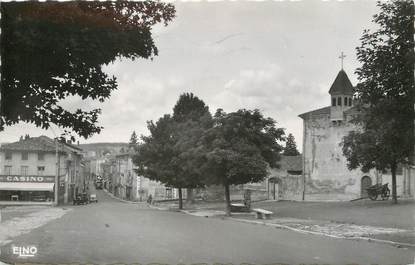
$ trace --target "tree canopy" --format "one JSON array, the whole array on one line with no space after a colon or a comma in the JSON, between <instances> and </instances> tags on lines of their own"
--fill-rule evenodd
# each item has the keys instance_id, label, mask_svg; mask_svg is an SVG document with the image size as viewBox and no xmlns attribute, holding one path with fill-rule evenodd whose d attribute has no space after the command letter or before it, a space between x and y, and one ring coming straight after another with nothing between
<instances>
[{"instance_id":1,"label":"tree canopy","mask_svg":"<svg viewBox=\"0 0 415 265\"><path fill-rule=\"evenodd\" d=\"M374 31L365 30L361 38L361 44L357 49L357 56L362 65L356 71L359 82L355 91L355 96L358 103L356 107L358 111L353 121L357 124L359 129L351 132L342 140L343 152L348 162L349 169L354 169L360 167L364 172L371 169L384 170L390 169L392 174L392 195L395 203L397 201L396 186L396 170L399 163L409 163L413 153L414 143L414 95L415 91L414 82L414 5L412 1L392 1L390 2L379 2L380 13L373 16L373 22L377 24L378 29Z\"/></svg>"},{"instance_id":2,"label":"tree canopy","mask_svg":"<svg viewBox=\"0 0 415 265\"><path fill-rule=\"evenodd\" d=\"M134 163L140 166L139 172L151 179L159 181L167 185L175 187L179 189L179 208L182 208L182 188L194 188L204 186L203 181L203 176L200 165L202 152L199 145L201 137L206 129L210 127L212 122L212 118L208 108L202 100L192 94L186 93L181 95L173 109L173 115L164 115L155 125L151 120L148 124L150 135L146 137L142 137L143 143L139 145L138 152L134 159Z\"/></svg>"},{"instance_id":3,"label":"tree canopy","mask_svg":"<svg viewBox=\"0 0 415 265\"><path fill-rule=\"evenodd\" d=\"M176 121L181 122L189 120L199 120L203 115L210 114L208 106L200 99L192 93L183 93L179 98L173 109L173 117Z\"/></svg>"},{"instance_id":4,"label":"tree canopy","mask_svg":"<svg viewBox=\"0 0 415 265\"><path fill-rule=\"evenodd\" d=\"M138 137L135 131L133 131L133 133L131 135L129 142L129 148L134 150L137 146L138 142Z\"/></svg>"},{"instance_id":5,"label":"tree canopy","mask_svg":"<svg viewBox=\"0 0 415 265\"><path fill-rule=\"evenodd\" d=\"M133 163L138 166L138 173L152 180L159 181L169 186L180 187L186 184L178 178L177 169L178 166L174 159L178 155L174 148L176 142L175 135L175 129L173 120L171 115L166 114L155 123L152 121L147 122L147 127L150 132L150 136L141 136L143 143L139 145L136 155L133 156Z\"/></svg>"},{"instance_id":6,"label":"tree canopy","mask_svg":"<svg viewBox=\"0 0 415 265\"><path fill-rule=\"evenodd\" d=\"M205 131L212 126L212 117L208 107L204 102L192 93L183 93L179 98L173 109L173 118L176 124L177 132L176 132L178 140L175 147L179 154L177 158L178 163L181 165L181 171L187 183L187 200L192 202L193 196L192 188L204 187L203 174L201 170L202 157L203 155L200 140Z\"/></svg>"},{"instance_id":7,"label":"tree canopy","mask_svg":"<svg viewBox=\"0 0 415 265\"><path fill-rule=\"evenodd\" d=\"M117 87L116 78L102 71L102 66L108 64L121 57L132 59L151 59L159 53L152 37L151 28L158 23L168 24L175 16L174 5L155 1L141 1L137 2L119 1L73 1L71 2L17 2L1 3L1 48L0 52L2 61L1 78L0 131L6 126L22 121L32 123L39 127L46 129L53 124L72 131L86 138L101 131L101 127L97 125L100 109L87 110L77 109L73 113L61 107L61 101L70 96L78 96L83 99L89 98L104 102Z\"/></svg>"},{"instance_id":8,"label":"tree canopy","mask_svg":"<svg viewBox=\"0 0 415 265\"><path fill-rule=\"evenodd\" d=\"M230 193L229 189L230 185L242 184L262 181L268 174L268 166L276 168L280 153L283 148L279 143L283 138L284 133L283 129L275 127L276 123L273 119L264 117L258 110L238 110L237 112L227 113L220 109L215 113L213 127L206 131L204 136L205 160L203 165L206 178L206 183L221 185L225 187L225 194L228 216L230 213Z\"/></svg>"},{"instance_id":9,"label":"tree canopy","mask_svg":"<svg viewBox=\"0 0 415 265\"><path fill-rule=\"evenodd\" d=\"M286 144L283 153L283 155L288 156L295 156L300 155L299 151L298 151L294 136L290 133L289 133L286 140Z\"/></svg>"}]
</instances>

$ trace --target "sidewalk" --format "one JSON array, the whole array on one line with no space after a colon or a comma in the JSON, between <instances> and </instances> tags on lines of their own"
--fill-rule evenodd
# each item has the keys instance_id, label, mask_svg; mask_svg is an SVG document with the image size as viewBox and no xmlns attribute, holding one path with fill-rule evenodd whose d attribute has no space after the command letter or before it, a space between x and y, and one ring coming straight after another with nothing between
<instances>
[{"instance_id":1,"label":"sidewalk","mask_svg":"<svg viewBox=\"0 0 415 265\"><path fill-rule=\"evenodd\" d=\"M305 202L283 201L269 201L254 203L252 207L266 209L274 212L275 217L286 217L302 219L322 220L326 221L344 223L392 228L397 228L409 230L413 230L415 226L415 200L400 200L396 206L390 201L380 201L362 200L353 202Z\"/></svg>"},{"instance_id":2,"label":"sidewalk","mask_svg":"<svg viewBox=\"0 0 415 265\"><path fill-rule=\"evenodd\" d=\"M327 221L306 219L286 218L273 218L269 220L258 220L252 215L239 215L236 217L231 217L232 220L243 222L272 226L278 228L291 230L297 232L305 233L335 238L346 239L364 240L395 245L399 247L410 247L415 248L415 230L408 230L404 229L380 227L332 222Z\"/></svg>"},{"instance_id":3,"label":"sidewalk","mask_svg":"<svg viewBox=\"0 0 415 265\"><path fill-rule=\"evenodd\" d=\"M364 240L392 244L401 247L415 247L415 231L414 229L415 203L414 200L400 201L398 205L391 204L391 201L369 201L347 202L305 202L283 201L266 201L253 203L251 208L261 208L275 212L270 220L258 220L253 213L232 213L230 220L255 224L267 225L283 229L287 229L298 232L338 238ZM224 202L207 203L208 202L198 202L192 205L185 205L184 213L196 216L207 217L226 218L224 210L225 205ZM173 203L167 204L160 203L159 206L164 206L164 209L176 209L178 205Z\"/></svg>"}]
</instances>

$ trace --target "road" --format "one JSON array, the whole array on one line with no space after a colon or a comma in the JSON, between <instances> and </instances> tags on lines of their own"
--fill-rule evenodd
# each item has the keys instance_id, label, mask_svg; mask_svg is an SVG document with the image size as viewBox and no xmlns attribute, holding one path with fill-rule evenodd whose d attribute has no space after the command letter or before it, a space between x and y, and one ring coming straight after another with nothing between
<instances>
[{"instance_id":1,"label":"road","mask_svg":"<svg viewBox=\"0 0 415 265\"><path fill-rule=\"evenodd\" d=\"M99 263L103 264L126 263L166 263L170 264L219 263L248 263L265 264L274 263L297 264L301 263L314 264L410 264L414 262L414 250L399 248L389 245L369 242L338 239L299 233L265 226L241 223L224 219L195 217L180 212L162 211L149 208L144 204L131 204L118 201L110 197L102 191L98 191L98 203L81 206L74 206L66 215L28 233L14 238L12 243L2 247L1 260L6 262L77 263ZM32 245L37 246L37 255L29 258L20 258L12 254L12 246L27 246Z\"/></svg>"}]
</instances>

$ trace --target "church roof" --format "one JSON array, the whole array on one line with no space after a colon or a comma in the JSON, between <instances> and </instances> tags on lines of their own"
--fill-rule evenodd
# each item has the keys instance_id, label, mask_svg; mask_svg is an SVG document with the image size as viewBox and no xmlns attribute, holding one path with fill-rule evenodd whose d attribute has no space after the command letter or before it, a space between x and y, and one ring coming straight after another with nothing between
<instances>
[{"instance_id":1,"label":"church roof","mask_svg":"<svg viewBox=\"0 0 415 265\"><path fill-rule=\"evenodd\" d=\"M304 113L303 113L298 116L306 120L309 116L320 115L329 115L330 113L330 106L326 107L325 107L311 111Z\"/></svg>"},{"instance_id":2,"label":"church roof","mask_svg":"<svg viewBox=\"0 0 415 265\"><path fill-rule=\"evenodd\" d=\"M347 95L352 95L353 93L353 86L348 77L345 71L342 68L338 74L331 87L330 86L329 94L332 95L340 95L338 94Z\"/></svg>"}]
</instances>

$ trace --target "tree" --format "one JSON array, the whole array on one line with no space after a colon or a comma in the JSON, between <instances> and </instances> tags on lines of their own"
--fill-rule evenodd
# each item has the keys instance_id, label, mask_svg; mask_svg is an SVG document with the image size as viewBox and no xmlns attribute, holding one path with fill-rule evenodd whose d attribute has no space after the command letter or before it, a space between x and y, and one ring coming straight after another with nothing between
<instances>
[{"instance_id":1,"label":"tree","mask_svg":"<svg viewBox=\"0 0 415 265\"><path fill-rule=\"evenodd\" d=\"M238 110L237 112L227 113L220 109L218 109L214 117L214 124L212 128L206 131L204 136L205 160L203 164L203 172L205 173L206 183L223 185L225 191L226 207L227 215L230 215L230 185L235 185L261 181L267 176L267 167L277 167L277 162L279 159L279 155L283 148L278 142L283 140L284 131L280 128L275 127L276 123L273 119L264 117L258 110Z\"/></svg>"},{"instance_id":2,"label":"tree","mask_svg":"<svg viewBox=\"0 0 415 265\"><path fill-rule=\"evenodd\" d=\"M143 143L138 146L138 151L132 160L139 168L138 172L151 179L159 181L169 186L177 188L179 192L179 208L183 209L182 196L182 189L185 188L189 189L204 186L202 182L201 157L200 139L204 131L212 125L212 118L207 107L202 100L192 94L185 93L181 95L173 110L173 115L165 115L155 123L148 121L148 128L150 132L150 136L142 137Z\"/></svg>"},{"instance_id":3,"label":"tree","mask_svg":"<svg viewBox=\"0 0 415 265\"><path fill-rule=\"evenodd\" d=\"M284 149L283 155L288 156L295 156L300 155L299 151L297 149L296 143L294 137L290 132L286 140L286 145Z\"/></svg>"},{"instance_id":4,"label":"tree","mask_svg":"<svg viewBox=\"0 0 415 265\"><path fill-rule=\"evenodd\" d=\"M150 132L150 136L142 136L142 143L137 147L137 152L133 157L133 163L139 168L135 171L139 174L152 180L159 181L166 185L178 188L179 192L179 208L182 209L182 198L181 189L187 185L186 179L182 173L178 151L175 147L177 140L175 131L177 131L176 124L171 116L171 115L166 114L155 123L152 121L147 122L147 127Z\"/></svg>"},{"instance_id":5,"label":"tree","mask_svg":"<svg viewBox=\"0 0 415 265\"><path fill-rule=\"evenodd\" d=\"M133 131L133 133L131 135L129 143L129 148L134 150L136 147L138 143L138 139L137 135L135 131Z\"/></svg>"},{"instance_id":6,"label":"tree","mask_svg":"<svg viewBox=\"0 0 415 265\"><path fill-rule=\"evenodd\" d=\"M192 93L184 93L180 95L180 96L173 109L173 119L178 122L184 122L188 120L199 120L203 115L210 114L208 106L200 99Z\"/></svg>"},{"instance_id":7,"label":"tree","mask_svg":"<svg viewBox=\"0 0 415 265\"><path fill-rule=\"evenodd\" d=\"M414 45L414 5L412 1L392 1L390 2L379 2L380 13L373 16L373 22L377 24L378 29L374 31L365 30L361 39L361 44L357 49L357 56L362 65L356 71L359 82L356 88L357 109L358 113L353 121L357 125L358 129L349 133L342 141L342 146L343 153L347 159L349 169L355 169L359 167L365 172L371 169L384 170L390 170L392 177L392 194L393 202L397 204L396 179L396 171L399 163L410 163L409 158L413 155L414 139L414 102Z\"/></svg>"},{"instance_id":8,"label":"tree","mask_svg":"<svg viewBox=\"0 0 415 265\"><path fill-rule=\"evenodd\" d=\"M173 118L176 123L177 131L176 133L178 141L176 147L180 154L178 158L181 160L182 170L184 176L187 180L187 202L193 202L193 188L202 187L203 185L202 176L202 172L200 172L201 150L199 147L201 138L205 130L212 126L212 118L207 105L200 99L192 93L183 93L179 98L173 109Z\"/></svg>"},{"instance_id":9,"label":"tree","mask_svg":"<svg viewBox=\"0 0 415 265\"><path fill-rule=\"evenodd\" d=\"M97 125L97 121L100 109L86 110L78 109L73 112L64 109L61 105L61 101L71 96L77 96L83 99L90 98L102 102L108 98L117 87L116 77L110 77L102 71L102 66L108 64L121 57L129 58L133 60L138 58L151 59L158 54L150 29L158 23L168 24L175 16L174 5L155 1L130 2L126 1L89 1L51 2L17 2L1 3L1 48L0 52L2 60L1 77L0 132L5 126L15 124L21 121L32 123L47 130L52 123L86 138L98 132L103 128Z\"/></svg>"}]
</instances>

